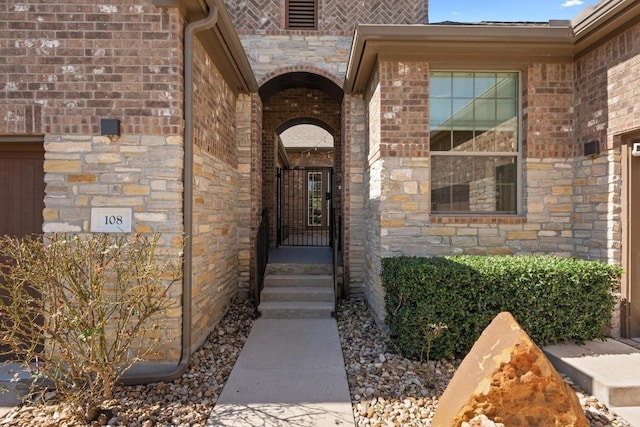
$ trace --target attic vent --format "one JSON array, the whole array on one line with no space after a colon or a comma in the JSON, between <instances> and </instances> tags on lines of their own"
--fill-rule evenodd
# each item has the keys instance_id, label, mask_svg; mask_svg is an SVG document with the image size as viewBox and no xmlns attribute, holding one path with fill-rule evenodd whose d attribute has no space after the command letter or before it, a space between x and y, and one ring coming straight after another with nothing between
<instances>
[{"instance_id":1,"label":"attic vent","mask_svg":"<svg viewBox=\"0 0 640 427\"><path fill-rule=\"evenodd\" d=\"M313 30L317 28L317 5L316 0L287 0L287 13L286 20L288 29L304 29Z\"/></svg>"}]
</instances>

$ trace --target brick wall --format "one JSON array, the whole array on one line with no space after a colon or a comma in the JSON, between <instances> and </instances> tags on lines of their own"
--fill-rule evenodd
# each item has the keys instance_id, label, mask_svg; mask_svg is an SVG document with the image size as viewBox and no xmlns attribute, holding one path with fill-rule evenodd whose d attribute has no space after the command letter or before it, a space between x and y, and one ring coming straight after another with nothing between
<instances>
[{"instance_id":1,"label":"brick wall","mask_svg":"<svg viewBox=\"0 0 640 427\"><path fill-rule=\"evenodd\" d=\"M617 263L621 262L622 239L621 196L622 188L620 142L620 136L640 128L640 115L637 111L637 94L640 87L640 46L634 42L640 35L640 25L636 25L604 44L578 58L575 63L576 84L575 88L576 106L576 139L580 153L584 143L594 140L599 141L602 154L595 160L578 155L575 166L576 170L574 185L576 208L573 218L577 256Z\"/></svg>"},{"instance_id":2,"label":"brick wall","mask_svg":"<svg viewBox=\"0 0 640 427\"><path fill-rule=\"evenodd\" d=\"M195 40L194 45L194 145L193 244L192 329L194 350L199 346L225 313L238 290L239 276L238 236L240 203L239 196L238 151L236 147L236 97L227 84L199 41ZM245 220L250 220L245 213Z\"/></svg>"},{"instance_id":3,"label":"brick wall","mask_svg":"<svg viewBox=\"0 0 640 427\"><path fill-rule=\"evenodd\" d=\"M323 34L329 33L333 34L340 33L351 35L357 23L368 24L414 24L427 17L427 0L381 0L374 5L370 3L357 0L318 0L317 5L318 27L316 32ZM248 0L240 2L227 0L226 5L237 29L242 33L258 32L268 34L274 34L286 32L285 27L286 0L272 0L268 1ZM291 33L308 33L308 31L287 31Z\"/></svg>"},{"instance_id":4,"label":"brick wall","mask_svg":"<svg viewBox=\"0 0 640 427\"><path fill-rule=\"evenodd\" d=\"M531 242L520 248L516 247L515 253L536 251L570 257L573 253L573 237L571 227L571 216L573 212L573 161L576 151L573 141L573 98L572 89L574 82L572 64L532 64L523 74L523 82L525 105L523 113L523 146L524 164L523 211L527 218L522 230Z\"/></svg>"},{"instance_id":5,"label":"brick wall","mask_svg":"<svg viewBox=\"0 0 640 427\"><path fill-rule=\"evenodd\" d=\"M0 43L0 55L5 59L0 66L0 133L30 133L99 135L99 118L113 117L122 119L122 133L127 134L178 134L182 124L180 73L180 50L178 30L182 24L180 16L175 11L153 7L151 0L126 1L122 0L101 4L81 1L62 3L26 0L21 2L3 2L0 6L0 30L7 38Z\"/></svg>"},{"instance_id":6,"label":"brick wall","mask_svg":"<svg viewBox=\"0 0 640 427\"><path fill-rule=\"evenodd\" d=\"M333 167L334 153L333 151L329 151L317 152L311 151L309 152L289 152L287 156L292 167L308 167L329 168Z\"/></svg>"}]
</instances>

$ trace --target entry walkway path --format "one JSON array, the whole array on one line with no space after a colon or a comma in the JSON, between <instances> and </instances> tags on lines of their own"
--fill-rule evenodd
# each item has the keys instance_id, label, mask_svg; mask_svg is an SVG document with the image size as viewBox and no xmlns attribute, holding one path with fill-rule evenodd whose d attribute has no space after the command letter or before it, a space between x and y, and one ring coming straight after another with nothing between
<instances>
[{"instance_id":1,"label":"entry walkway path","mask_svg":"<svg viewBox=\"0 0 640 427\"><path fill-rule=\"evenodd\" d=\"M260 318L256 321L208 421L207 426L316 427L334 426L353 427L354 422L348 385L337 325L335 319L270 319Z\"/></svg>"},{"instance_id":2,"label":"entry walkway path","mask_svg":"<svg viewBox=\"0 0 640 427\"><path fill-rule=\"evenodd\" d=\"M640 350L619 341L609 339L602 341L588 341L582 344L566 343L548 346L543 349L557 370L571 377L575 383L588 393L593 395L601 402L607 405L626 420L633 427L640 427Z\"/></svg>"}]
</instances>

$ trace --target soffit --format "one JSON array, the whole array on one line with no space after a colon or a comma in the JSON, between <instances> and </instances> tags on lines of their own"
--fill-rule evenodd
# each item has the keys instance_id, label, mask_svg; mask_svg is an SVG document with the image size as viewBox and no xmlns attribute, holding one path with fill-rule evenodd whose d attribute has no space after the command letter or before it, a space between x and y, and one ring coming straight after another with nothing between
<instances>
[{"instance_id":1,"label":"soffit","mask_svg":"<svg viewBox=\"0 0 640 427\"><path fill-rule=\"evenodd\" d=\"M259 89L249 61L239 38L222 0L210 0L211 5L218 8L218 20L213 28L199 32L197 36L229 85L237 93L255 93ZM188 22L194 22L207 16L209 8L203 0L154 0L154 5L161 7L176 7L180 9Z\"/></svg>"}]
</instances>

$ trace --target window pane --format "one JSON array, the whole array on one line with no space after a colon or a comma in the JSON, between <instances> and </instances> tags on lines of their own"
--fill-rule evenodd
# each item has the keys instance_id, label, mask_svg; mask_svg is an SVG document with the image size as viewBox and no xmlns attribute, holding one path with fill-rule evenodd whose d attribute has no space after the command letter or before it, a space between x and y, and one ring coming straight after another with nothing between
<instances>
[{"instance_id":1,"label":"window pane","mask_svg":"<svg viewBox=\"0 0 640 427\"><path fill-rule=\"evenodd\" d=\"M496 108L495 99L490 99L482 98L476 100L474 104L475 110L475 127L482 130L490 129L494 127L496 122Z\"/></svg>"},{"instance_id":2,"label":"window pane","mask_svg":"<svg viewBox=\"0 0 640 427\"><path fill-rule=\"evenodd\" d=\"M308 226L322 226L322 172L309 172L308 175L307 204L307 210L308 214L307 223Z\"/></svg>"},{"instance_id":3,"label":"window pane","mask_svg":"<svg viewBox=\"0 0 640 427\"><path fill-rule=\"evenodd\" d=\"M474 117L473 102L473 98L468 98L464 99L452 99L452 109L451 126L455 129L464 129L469 130L473 129Z\"/></svg>"},{"instance_id":4,"label":"window pane","mask_svg":"<svg viewBox=\"0 0 640 427\"><path fill-rule=\"evenodd\" d=\"M449 151L451 148L451 133L448 129L444 131L436 131L431 133L430 138L431 150L438 151Z\"/></svg>"},{"instance_id":5,"label":"window pane","mask_svg":"<svg viewBox=\"0 0 640 427\"><path fill-rule=\"evenodd\" d=\"M430 80L430 85L429 89L431 98L451 98L452 94L451 90L452 84L451 79L451 73L432 73Z\"/></svg>"},{"instance_id":6,"label":"window pane","mask_svg":"<svg viewBox=\"0 0 640 427\"><path fill-rule=\"evenodd\" d=\"M474 98L474 82L473 73L452 73L452 83L453 87L452 90L454 98Z\"/></svg>"},{"instance_id":7,"label":"window pane","mask_svg":"<svg viewBox=\"0 0 640 427\"><path fill-rule=\"evenodd\" d=\"M432 197L432 213L498 213L515 214L517 209L517 160L519 127L518 114L518 73L466 72L439 72L431 74L430 110L432 163L431 171ZM486 156L486 153L513 152L508 156ZM453 151L466 155L449 156L444 153Z\"/></svg>"},{"instance_id":8,"label":"window pane","mask_svg":"<svg viewBox=\"0 0 640 427\"><path fill-rule=\"evenodd\" d=\"M466 213L470 212L485 213L491 212L516 214L516 158L512 157L434 156L432 160L432 213Z\"/></svg>"},{"instance_id":9,"label":"window pane","mask_svg":"<svg viewBox=\"0 0 640 427\"><path fill-rule=\"evenodd\" d=\"M518 145L517 131L514 127L508 126L500 126L496 128L496 151L503 152L517 151Z\"/></svg>"},{"instance_id":10,"label":"window pane","mask_svg":"<svg viewBox=\"0 0 640 427\"><path fill-rule=\"evenodd\" d=\"M516 75L512 73L497 73L497 98L508 98L513 99L517 98L517 87L518 87Z\"/></svg>"},{"instance_id":11,"label":"window pane","mask_svg":"<svg viewBox=\"0 0 640 427\"><path fill-rule=\"evenodd\" d=\"M515 152L519 149L517 141L518 135L518 73L466 72L433 72L430 79L430 123L432 134L432 151L448 151L453 149L457 151L482 152L509 151ZM452 144L444 144L447 138L443 133L449 131L453 134L449 139ZM475 142L469 144L474 138L466 133L475 132ZM438 140L433 139L437 134Z\"/></svg>"},{"instance_id":12,"label":"window pane","mask_svg":"<svg viewBox=\"0 0 640 427\"><path fill-rule=\"evenodd\" d=\"M494 129L490 129L485 131L481 130L477 130L475 136L475 151L486 152L496 152L496 133Z\"/></svg>"},{"instance_id":13,"label":"window pane","mask_svg":"<svg viewBox=\"0 0 640 427\"><path fill-rule=\"evenodd\" d=\"M453 131L453 149L456 151L471 151L473 148L473 138L474 134L473 131Z\"/></svg>"},{"instance_id":14,"label":"window pane","mask_svg":"<svg viewBox=\"0 0 640 427\"><path fill-rule=\"evenodd\" d=\"M496 73L476 73L475 78L475 88L474 92L476 97L495 97Z\"/></svg>"},{"instance_id":15,"label":"window pane","mask_svg":"<svg viewBox=\"0 0 640 427\"><path fill-rule=\"evenodd\" d=\"M432 130L442 125L450 119L451 115L451 104L450 99L434 99L430 101L430 126Z\"/></svg>"}]
</instances>

